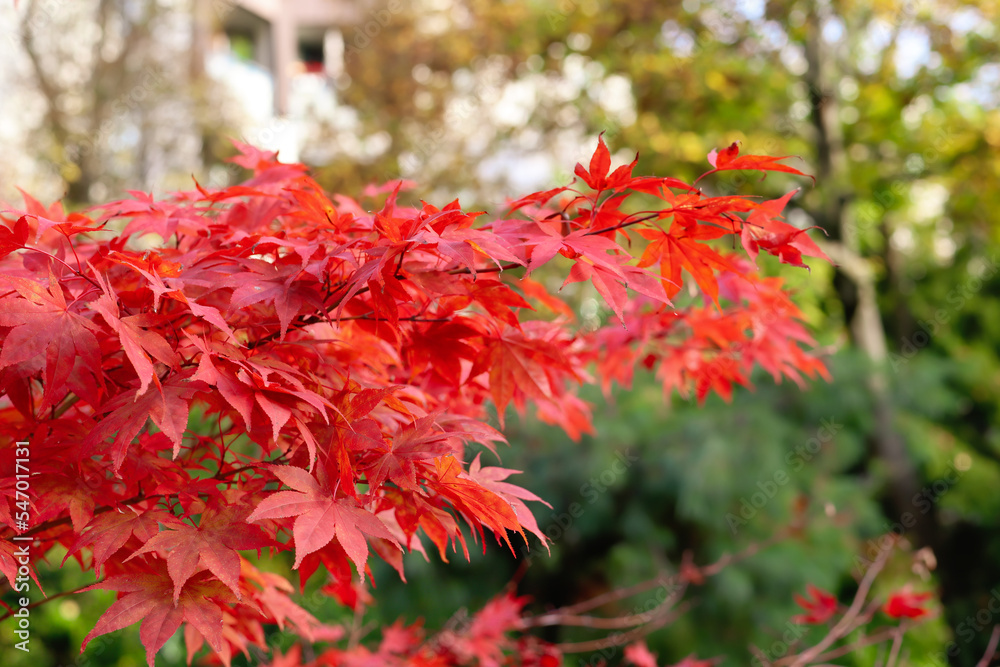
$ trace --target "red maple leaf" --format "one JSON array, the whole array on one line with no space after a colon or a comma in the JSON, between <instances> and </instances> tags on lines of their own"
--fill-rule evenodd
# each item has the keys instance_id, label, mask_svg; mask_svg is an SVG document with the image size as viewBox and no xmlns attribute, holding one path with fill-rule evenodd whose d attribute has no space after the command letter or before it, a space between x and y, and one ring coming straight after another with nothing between
<instances>
[{"instance_id":1,"label":"red maple leaf","mask_svg":"<svg viewBox=\"0 0 1000 667\"><path fill-rule=\"evenodd\" d=\"M809 598L795 594L794 598L797 604L808 613L795 616L792 620L797 623L810 624L821 624L827 622L836 613L838 604L837 597L810 584L807 587Z\"/></svg>"},{"instance_id":2,"label":"red maple leaf","mask_svg":"<svg viewBox=\"0 0 1000 667\"><path fill-rule=\"evenodd\" d=\"M806 174L797 169L778 163L791 156L778 157L750 155L739 156L739 142L735 142L721 151L714 149L708 154L708 160L713 169L701 175L695 182L699 181L709 175L724 170L752 170L785 172L801 176L807 176L815 182L815 177Z\"/></svg>"},{"instance_id":3,"label":"red maple leaf","mask_svg":"<svg viewBox=\"0 0 1000 667\"><path fill-rule=\"evenodd\" d=\"M626 646L624 652L624 659L626 663L639 667L657 667L656 657L649 649L644 641L638 641Z\"/></svg>"},{"instance_id":4,"label":"red maple leaf","mask_svg":"<svg viewBox=\"0 0 1000 667\"><path fill-rule=\"evenodd\" d=\"M453 450L451 442L456 434L443 432L435 428L434 415L416 420L413 424L402 427L392 438L391 444L381 440L376 448L366 451L365 462L358 467L359 472L365 472L370 488L379 488L387 479L401 488L413 491L417 491L416 462L429 460L441 455L449 453Z\"/></svg>"},{"instance_id":5,"label":"red maple leaf","mask_svg":"<svg viewBox=\"0 0 1000 667\"><path fill-rule=\"evenodd\" d=\"M258 549L273 545L274 541L268 540L259 527L246 525L245 520L250 511L246 508L236 505L218 508L211 508L202 513L200 522L197 527L179 522L149 538L142 547L131 554L125 562L143 554L154 552L165 552L168 571L174 583L173 600L177 600L186 582L199 571L206 569L213 574L239 598L240 557L236 550Z\"/></svg>"},{"instance_id":6,"label":"red maple leaf","mask_svg":"<svg viewBox=\"0 0 1000 667\"><path fill-rule=\"evenodd\" d=\"M917 619L929 615L930 611L924 606L925 602L931 598L932 594L928 592L920 593L913 593L908 586L890 595L887 601L882 607L882 611L891 618L906 618Z\"/></svg>"},{"instance_id":7,"label":"red maple leaf","mask_svg":"<svg viewBox=\"0 0 1000 667\"><path fill-rule=\"evenodd\" d=\"M782 262L801 267L807 267L801 260L803 255L816 257L829 262L829 258L825 254L806 233L809 229L800 229L778 219L787 203L798 190L793 190L780 198L761 203L752 211L743 225L741 233L741 243L752 260L756 261L759 249L763 249L770 254L779 257Z\"/></svg>"},{"instance_id":8,"label":"red maple leaf","mask_svg":"<svg viewBox=\"0 0 1000 667\"><path fill-rule=\"evenodd\" d=\"M396 540L375 514L361 507L352 499L335 497L336 490L322 484L305 470L290 466L267 466L281 481L294 490L274 493L263 500L248 518L247 522L295 517L293 529L296 549L296 557L293 569L297 569L305 556L323 547L336 537L357 568L360 575L364 576L368 552L365 535L382 538L399 547ZM325 476L323 463L317 463L317 471L321 476Z\"/></svg>"},{"instance_id":9,"label":"red maple leaf","mask_svg":"<svg viewBox=\"0 0 1000 667\"><path fill-rule=\"evenodd\" d=\"M100 589L118 591L123 594L101 617L83 641L81 654L92 639L141 621L140 639L146 650L148 667L153 667L156 653L184 622L191 624L218 653L222 650L223 610L215 600L222 602L235 601L232 592L219 581L200 575L187 582L177 597L173 596L173 584L168 574L166 562L160 558L144 562L131 572L110 577L81 591Z\"/></svg>"},{"instance_id":10,"label":"red maple leaf","mask_svg":"<svg viewBox=\"0 0 1000 667\"><path fill-rule=\"evenodd\" d=\"M62 398L61 390L65 393L67 381L78 359L89 374L102 381L100 346L95 333L100 333L100 328L81 314L73 311L67 303L60 283L50 267L48 274L48 289L29 279L7 275L0 276L14 288L20 298L10 296L0 300L0 327L13 327L4 340L0 358L0 369L16 364L32 361L44 355L45 392L40 410L44 410Z\"/></svg>"},{"instance_id":11,"label":"red maple leaf","mask_svg":"<svg viewBox=\"0 0 1000 667\"><path fill-rule=\"evenodd\" d=\"M603 140L603 131L598 138L598 145L589 164L589 169L585 169L579 162L575 168L574 173L582 179L591 189L599 191L609 188L615 188L627 183L631 176L632 170L637 163L637 158L632 163L618 167L609 177L608 172L610 168L610 153L604 141Z\"/></svg>"},{"instance_id":12,"label":"red maple leaf","mask_svg":"<svg viewBox=\"0 0 1000 667\"><path fill-rule=\"evenodd\" d=\"M27 242L31 230L26 217L21 215L11 229L6 226L0 226L0 260L14 251L24 247Z\"/></svg>"},{"instance_id":13,"label":"red maple leaf","mask_svg":"<svg viewBox=\"0 0 1000 667\"><path fill-rule=\"evenodd\" d=\"M179 453L184 431L187 427L191 396L196 392L197 385L175 377L157 391L142 393L140 389L132 389L122 392L102 406L101 412L106 414L82 442L83 451L89 452L94 449L103 449L106 438L113 436L114 440L110 448L115 471L120 468L134 439L144 427L149 418L173 442L175 458Z\"/></svg>"},{"instance_id":14,"label":"red maple leaf","mask_svg":"<svg viewBox=\"0 0 1000 667\"><path fill-rule=\"evenodd\" d=\"M524 538L523 529L511 503L478 483L462 471L462 466L451 456L437 458L437 479L429 481L429 485L440 495L450 501L455 508L461 512L473 527L481 530L480 526L484 524L488 527L514 551L507 535L508 530L516 532Z\"/></svg>"},{"instance_id":15,"label":"red maple leaf","mask_svg":"<svg viewBox=\"0 0 1000 667\"><path fill-rule=\"evenodd\" d=\"M646 248L637 266L643 268L656 264L660 265L664 288L668 297L673 299L682 287L681 270L685 268L695 280L705 295L718 305L718 282L716 278L716 271L737 271L736 267L712 248L699 241L698 234L703 233L704 226L700 226L690 234L679 225L674 225L668 234L659 229L642 229L639 233L652 242Z\"/></svg>"},{"instance_id":16,"label":"red maple leaf","mask_svg":"<svg viewBox=\"0 0 1000 667\"><path fill-rule=\"evenodd\" d=\"M481 467L481 454L477 455L469 467L468 474L469 478L505 499L510 504L522 526L537 536L542 543L548 549L548 539L539 528L535 519L524 500L541 502L551 509L551 505L533 493L519 486L503 481L512 474L520 473L522 471L497 467Z\"/></svg>"},{"instance_id":17,"label":"red maple leaf","mask_svg":"<svg viewBox=\"0 0 1000 667\"><path fill-rule=\"evenodd\" d=\"M68 550L63 562L85 545L91 545L95 571L99 574L105 562L133 536L141 542L146 543L157 535L160 523L166 526L179 526L183 523L171 513L158 509L148 509L142 510L135 504L124 510L106 512L95 517L89 522L73 545Z\"/></svg>"}]
</instances>

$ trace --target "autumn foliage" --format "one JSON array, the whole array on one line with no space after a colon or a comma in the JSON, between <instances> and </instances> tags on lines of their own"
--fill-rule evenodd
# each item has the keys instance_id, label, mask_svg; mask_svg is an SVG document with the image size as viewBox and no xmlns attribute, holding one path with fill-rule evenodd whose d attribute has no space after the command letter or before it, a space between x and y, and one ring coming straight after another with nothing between
<instances>
[{"instance_id":1,"label":"autumn foliage","mask_svg":"<svg viewBox=\"0 0 1000 667\"><path fill-rule=\"evenodd\" d=\"M527 409L575 437L592 431L589 407L575 392L583 383L629 386L636 366L654 369L665 391L702 399L712 390L727 398L758 365L777 379L824 375L824 366L805 349L812 342L779 278L762 277L754 265L760 253L800 267L804 256L825 257L806 232L783 221L781 212L794 192L772 202L737 196L713 197L677 179L634 175L635 161L612 170L609 151L601 140L588 166L577 165L577 184L527 195L495 214L399 203L405 181L365 191L366 206L342 194L325 194L301 165L278 163L276 156L241 144L235 162L253 173L242 185L176 193L160 200L141 192L81 214L25 198L24 210L6 210L0 230L0 417L4 430L0 471L0 569L13 588L18 572L13 535L32 537L32 577L39 560L59 545L117 599L89 634L90 639L141 621L140 636L149 660L180 627L191 657L207 643L209 659L228 664L232 655L264 644L267 623L291 629L309 642L331 642L316 664L561 664L559 649L522 633L525 599L503 593L464 625L428 639L418 627L384 627L380 647L338 645L343 629L322 623L295 602L296 591L286 578L257 569L245 555L291 552L300 590L316 575L325 579L324 592L353 608L373 554L403 573L403 553L414 550L443 560L494 541L512 551L531 534L546 543L529 507L541 498L509 481L512 470L486 464L504 438L489 422L494 409L502 427L506 408ZM561 271L566 284L590 282L611 309L606 324L595 329L578 327L571 308L548 280ZM778 158L740 156L735 145L709 157L713 170L750 169L800 174ZM30 503L20 502L15 492L14 441L30 442ZM802 604L812 621L828 620L837 608L833 597L815 590ZM909 598L888 603L896 615L917 616ZM651 664L643 644L625 654L633 664ZM273 664L301 665L298 648Z\"/></svg>"}]
</instances>

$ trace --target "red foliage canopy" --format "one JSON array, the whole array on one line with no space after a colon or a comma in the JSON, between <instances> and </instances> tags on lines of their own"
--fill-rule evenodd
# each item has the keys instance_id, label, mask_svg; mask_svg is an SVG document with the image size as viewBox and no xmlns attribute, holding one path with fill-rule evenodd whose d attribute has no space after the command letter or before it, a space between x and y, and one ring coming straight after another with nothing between
<instances>
[{"instance_id":1,"label":"red foliage canopy","mask_svg":"<svg viewBox=\"0 0 1000 667\"><path fill-rule=\"evenodd\" d=\"M443 558L492 532L507 548L530 532L546 542L526 504L540 498L504 480L514 471L484 465L466 453L471 442L494 451L503 436L487 422L489 408L534 406L538 416L576 437L591 431L589 407L574 392L584 382L629 385L637 363L656 370L665 390L703 399L710 390L727 397L758 363L776 378L824 374L824 365L805 351L811 341L779 279L761 277L753 266L759 251L800 266L802 256L824 257L808 235L780 219L788 196L772 201L710 196L676 179L632 176L635 161L611 171L610 153L601 139L589 165L575 170L588 188L561 187L514 200L500 218L461 210L457 201L443 207L402 205L397 182L374 214L347 196L325 194L302 165L281 164L275 154L240 145L236 163L254 172L242 185L175 193L159 201L142 192L79 215L26 198L26 210L4 213L0 235L0 420L5 431L0 468L2 538L31 536L33 559L60 545L103 580L92 586L120 593L87 639L139 622L149 661L181 624L190 654L207 642L220 660L264 642L262 623L286 624L313 642L340 637L293 602L287 579L255 569L240 551L293 551L301 587L323 564L332 582L323 590L352 606L371 551L403 573L402 550L424 550L426 537ZM389 628L376 661L442 665L474 654L484 664L501 664L508 650L535 664L555 664L553 649L531 639L503 641L524 601L503 596L447 641L421 644L414 628ZM567 284L589 280L615 314L606 327L577 328L568 304L529 274L558 259ZM750 168L800 174L777 159L741 156L735 146L714 157L714 170ZM29 452L30 503L18 494L14 440ZM18 563L7 548L0 549L0 570L15 587ZM368 649L331 650L327 665L370 656ZM715 240L738 236L745 252L725 251ZM274 664L300 664L288 655Z\"/></svg>"}]
</instances>

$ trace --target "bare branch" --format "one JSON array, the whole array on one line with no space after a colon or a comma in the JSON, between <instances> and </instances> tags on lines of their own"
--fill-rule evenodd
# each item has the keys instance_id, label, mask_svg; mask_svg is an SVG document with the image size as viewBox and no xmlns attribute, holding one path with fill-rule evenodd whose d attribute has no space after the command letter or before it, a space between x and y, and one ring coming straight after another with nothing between
<instances>
[{"instance_id":1,"label":"bare branch","mask_svg":"<svg viewBox=\"0 0 1000 667\"><path fill-rule=\"evenodd\" d=\"M982 659L977 663L977 667L988 667L996 653L998 644L1000 641L1000 625L996 625L993 629L986 651Z\"/></svg>"},{"instance_id":2,"label":"bare branch","mask_svg":"<svg viewBox=\"0 0 1000 667\"><path fill-rule=\"evenodd\" d=\"M797 656L791 656L787 659L775 662L775 664L789 664L793 667L803 667L814 660L834 643L856 627L855 621L861 613L871 587L875 578L884 566L892 552L892 549L886 549L878 556L866 573L859 585L858 590L850 607L841 619L819 643Z\"/></svg>"}]
</instances>

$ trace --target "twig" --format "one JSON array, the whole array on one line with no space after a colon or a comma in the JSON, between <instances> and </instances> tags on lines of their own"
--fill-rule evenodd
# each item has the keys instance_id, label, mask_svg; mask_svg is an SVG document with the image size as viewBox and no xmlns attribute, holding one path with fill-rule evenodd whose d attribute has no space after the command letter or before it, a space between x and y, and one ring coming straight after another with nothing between
<instances>
[{"instance_id":1,"label":"twig","mask_svg":"<svg viewBox=\"0 0 1000 667\"><path fill-rule=\"evenodd\" d=\"M475 269L476 273L485 273L502 272L506 270L511 270L520 268L524 268L525 265L513 263L504 265ZM447 271L447 275L454 275L471 274L473 270L469 267L466 267L458 269L454 269Z\"/></svg>"},{"instance_id":2,"label":"twig","mask_svg":"<svg viewBox=\"0 0 1000 667\"><path fill-rule=\"evenodd\" d=\"M882 629L878 632L863 637L852 643L826 652L816 657L816 660L821 660L828 661L857 651L862 648L882 642L893 637L898 628L891 627Z\"/></svg>"},{"instance_id":3,"label":"twig","mask_svg":"<svg viewBox=\"0 0 1000 667\"><path fill-rule=\"evenodd\" d=\"M609 618L569 614L561 610L522 620L521 628L541 627L557 625L587 627L599 629L620 629L638 626L651 622L654 618L670 609L676 601L682 597L686 587L682 587L679 591L669 595L650 611Z\"/></svg>"},{"instance_id":4,"label":"twig","mask_svg":"<svg viewBox=\"0 0 1000 667\"><path fill-rule=\"evenodd\" d=\"M897 628L893 634L893 643L888 657L886 663L886 667L894 667L898 658L902 643L903 637L905 633L905 627L901 625Z\"/></svg>"},{"instance_id":5,"label":"twig","mask_svg":"<svg viewBox=\"0 0 1000 667\"><path fill-rule=\"evenodd\" d=\"M44 598L28 605L23 608L34 608L58 598L78 593L92 584L86 584L74 590L68 591L63 591ZM0 617L0 621L2 621L9 617L13 616L14 612L10 611Z\"/></svg>"},{"instance_id":6,"label":"twig","mask_svg":"<svg viewBox=\"0 0 1000 667\"><path fill-rule=\"evenodd\" d=\"M673 613L669 613L654 621L624 633L614 633L602 639L578 642L556 644L557 648L564 653L574 653L589 652L622 645L632 642L677 619L693 605L689 601L677 606Z\"/></svg>"},{"instance_id":7,"label":"twig","mask_svg":"<svg viewBox=\"0 0 1000 667\"><path fill-rule=\"evenodd\" d=\"M679 573L672 575L660 575L655 578L625 588L614 590L579 603L562 608L559 612L571 615L597 608L603 605L644 592L659 585L661 586L673 583L683 583L686 579ZM740 552L725 554L714 563L696 569L702 576L713 576L730 564L741 561L774 544L787 537L787 531L783 531L762 542L752 544Z\"/></svg>"},{"instance_id":8,"label":"twig","mask_svg":"<svg viewBox=\"0 0 1000 667\"><path fill-rule=\"evenodd\" d=\"M1000 642L1000 625L996 625L993 629L986 651L982 659L977 663L977 667L988 667L996 653L998 642Z\"/></svg>"},{"instance_id":9,"label":"twig","mask_svg":"<svg viewBox=\"0 0 1000 667\"><path fill-rule=\"evenodd\" d=\"M892 550L887 548L878 557L868 570L860 583L859 587L851 606L841 619L819 643L800 654L794 662L787 663L783 661L779 661L774 664L789 664L793 667L803 667L811 662L854 627L854 621L860 613L876 576L885 565Z\"/></svg>"},{"instance_id":10,"label":"twig","mask_svg":"<svg viewBox=\"0 0 1000 667\"><path fill-rule=\"evenodd\" d=\"M362 636L362 631L363 619L366 607L363 601L360 601L360 595L355 607L350 636L348 642L349 649L357 646Z\"/></svg>"}]
</instances>

